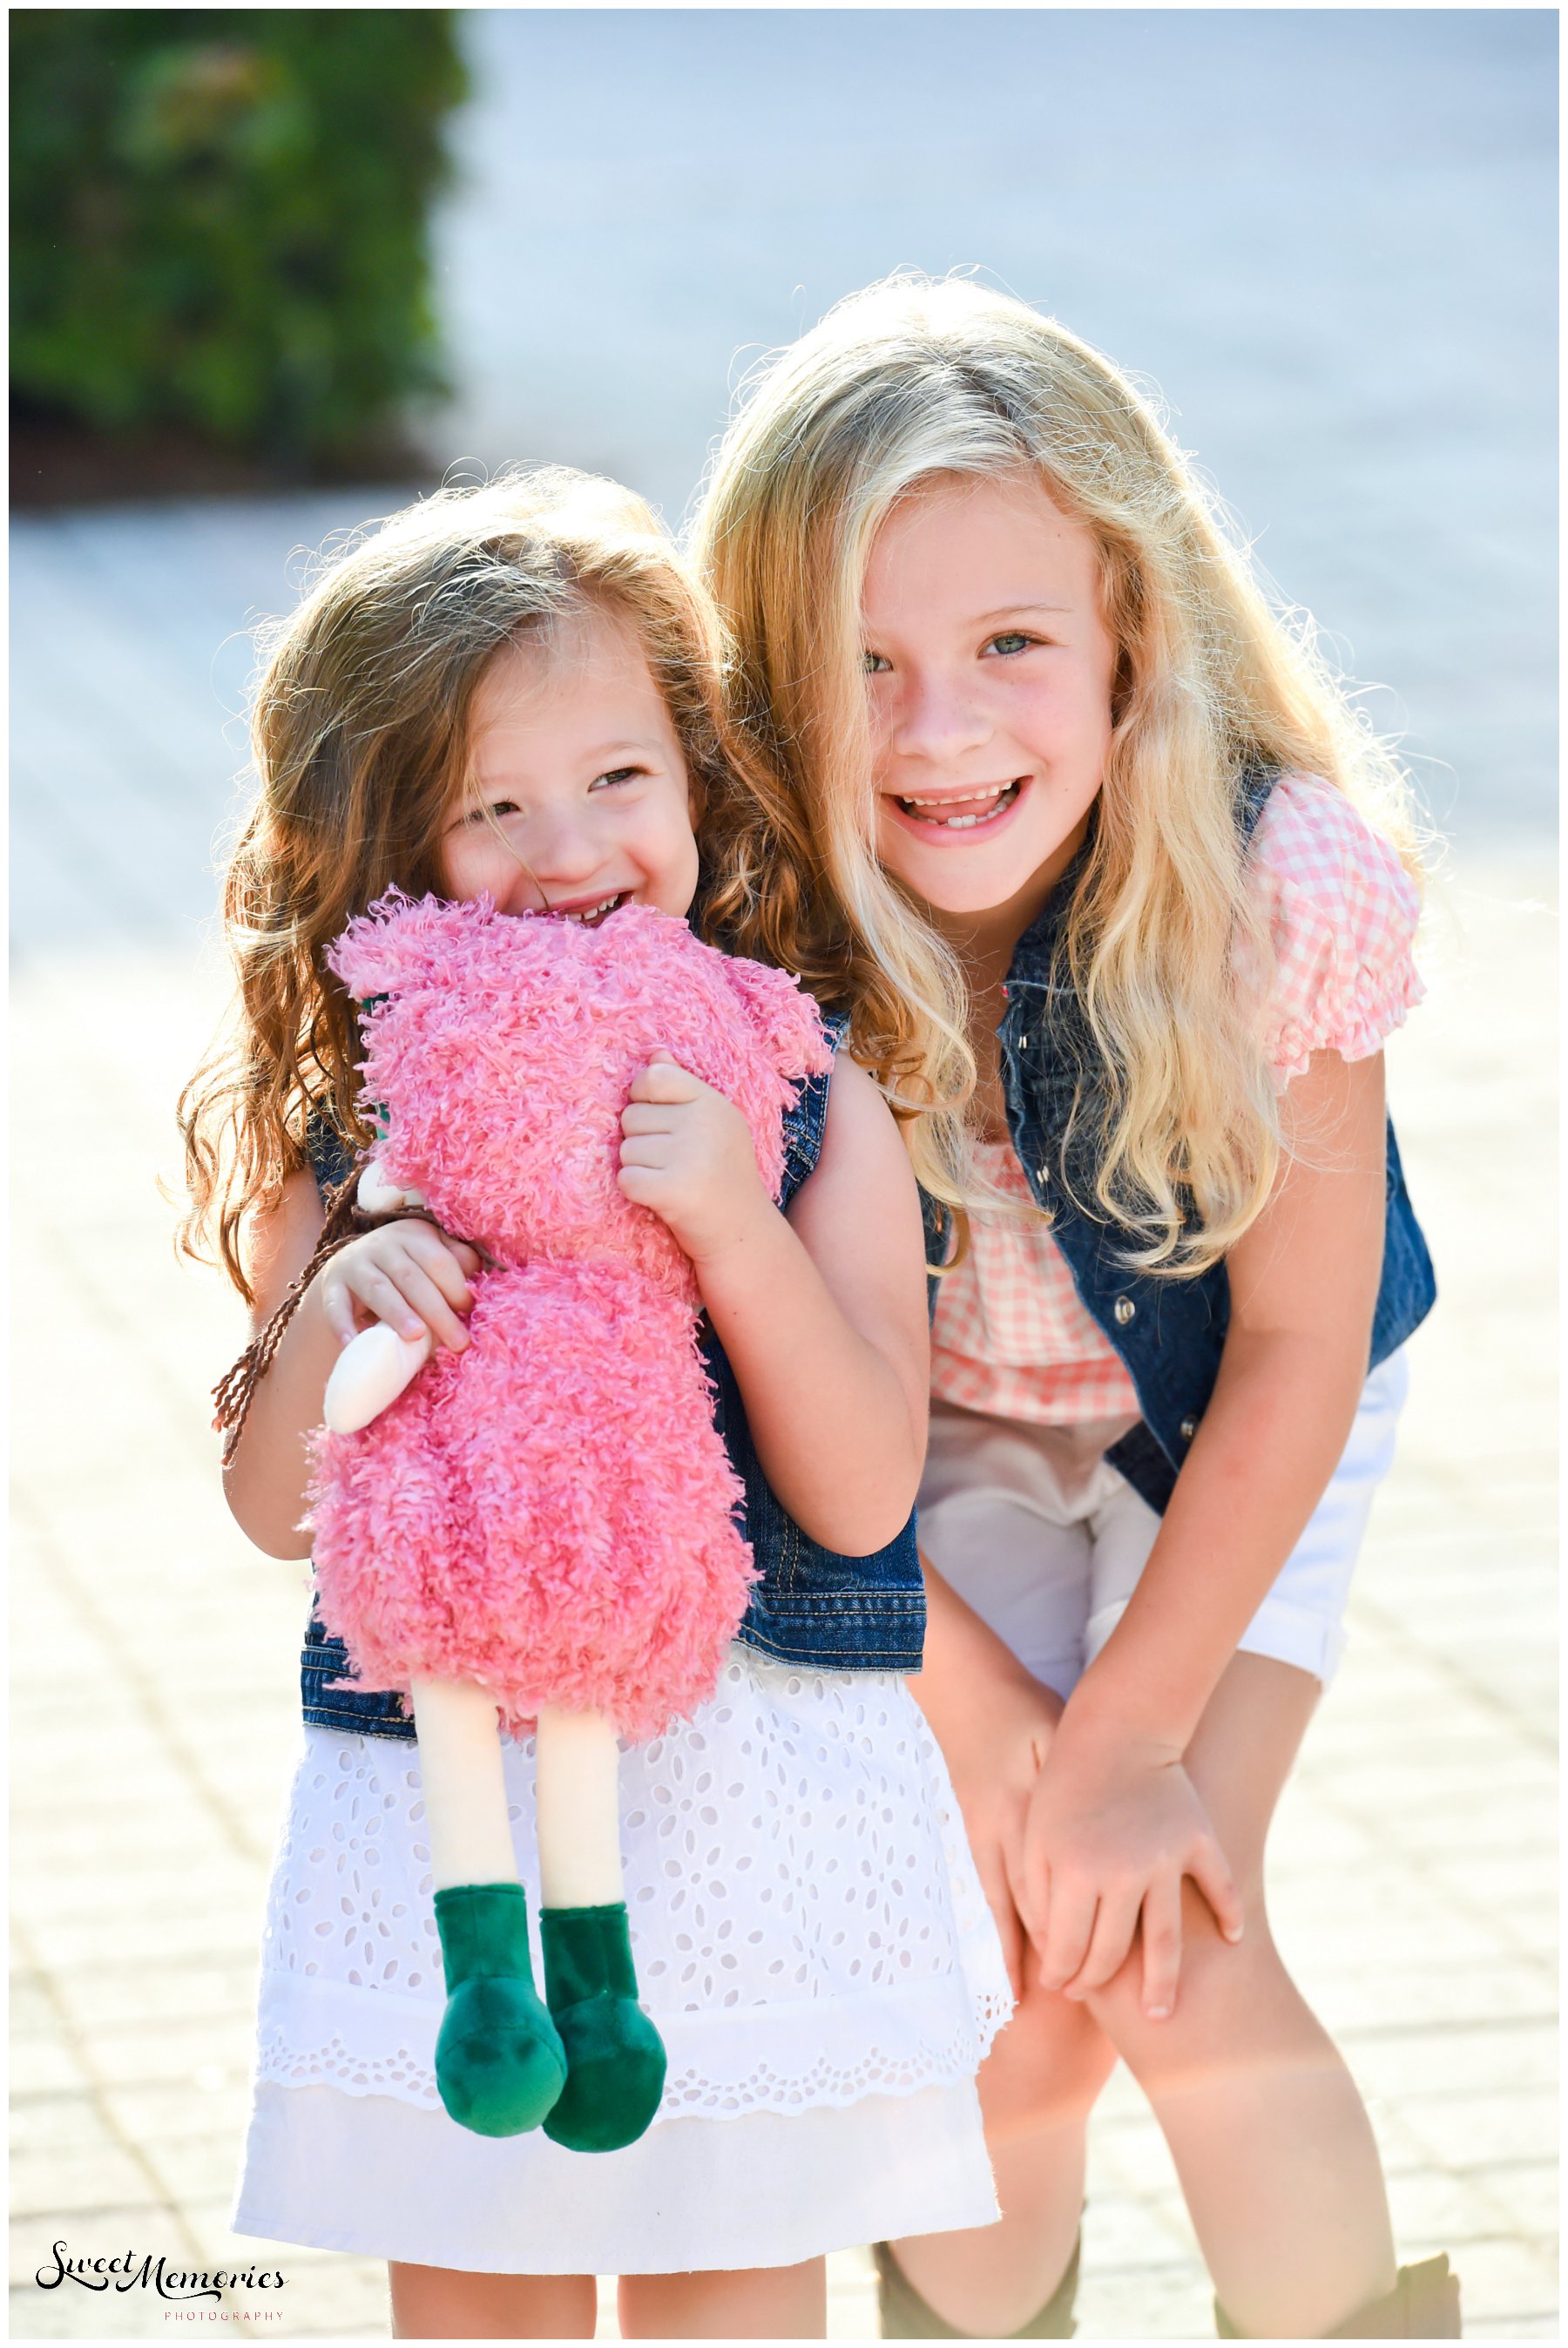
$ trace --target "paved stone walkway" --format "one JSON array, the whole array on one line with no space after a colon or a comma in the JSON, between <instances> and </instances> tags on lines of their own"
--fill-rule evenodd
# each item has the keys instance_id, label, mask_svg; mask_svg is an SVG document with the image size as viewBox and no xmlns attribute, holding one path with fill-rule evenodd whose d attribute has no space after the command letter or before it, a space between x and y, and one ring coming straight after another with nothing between
<instances>
[{"instance_id":1,"label":"paved stone walkway","mask_svg":"<svg viewBox=\"0 0 1568 2348\"><path fill-rule=\"evenodd\" d=\"M1281 1941L1371 2098L1405 2255L1453 2254L1474 2334L1555 2338L1553 1272L1553 870L1542 831L1552 806L1552 18L1549 11L774 11L619 15L610 75L600 11L468 11L477 98L458 128L462 182L439 225L440 299L462 396L433 435L441 458L560 458L616 471L678 514L722 414L730 361L789 337L832 299L897 265L981 265L1154 379L1284 585L1330 623L1380 725L1406 725L1432 803L1463 845L1432 917L1433 999L1389 1053L1392 1096L1445 1295L1413 1349L1414 1388L1397 1469L1378 1505L1352 1614L1355 1643L1289 1794L1275 1839L1274 1900ZM240 1342L240 1314L217 1280L175 1264L157 1177L174 1178L170 1102L220 1011L210 850L235 811L251 620L287 606L301 550L400 500L372 489L288 502L65 516L18 527L14 559L16 1234L12 2331L17 2337L154 2334L179 2319L148 2293L39 2288L52 2252L283 2268L284 2291L198 2304L233 2331L384 2337L385 2282L376 2265L230 2238L263 1887L291 1752L302 1574L251 1551L222 1509L205 1395ZM1096 2116L1080 2320L1083 2338L1204 2337L1207 2291L1162 2141L1124 2075ZM833 2335L874 2334L866 2259L831 2261Z\"/></svg>"},{"instance_id":2,"label":"paved stone walkway","mask_svg":"<svg viewBox=\"0 0 1568 2348\"><path fill-rule=\"evenodd\" d=\"M207 848L231 808L247 617L286 602L286 551L386 501L361 498L27 521L15 537L15 1398L13 2333L87 2338L161 2331L170 2317L149 2295L37 2287L56 2240L75 2255L165 2254L171 2267L267 2262L266 2245L231 2240L226 2224L242 2120L261 1903L294 1731L293 1667L303 1576L250 1550L220 1503L205 1390L237 1348L241 1316L216 1278L176 1265L157 1178L174 1176L170 1103L220 1009L220 978L200 930L211 901ZM1379 1503L1354 1612L1355 1643L1279 1823L1274 1892L1282 1941L1372 2099L1406 2255L1448 2248L1463 2273L1473 2333L1557 2337L1553 2275L1553 1281L1539 1200L1552 1193L1550 864L1543 846L1502 854L1467 853L1440 893L1432 931L1433 999L1390 1052L1393 1098L1445 1287L1442 1309L1414 1345L1415 1386L1397 1472ZM1116 2080L1095 2124L1081 2322L1083 2337L1201 2337L1209 2330L1204 2283L1163 2145L1131 2085ZM301 2337L385 2334L384 2280L371 2263L284 2248L272 2328ZM864 2257L833 2260L833 2334L870 2337L875 2324ZM225 2297L225 2319L259 2303L243 2291Z\"/></svg>"}]
</instances>

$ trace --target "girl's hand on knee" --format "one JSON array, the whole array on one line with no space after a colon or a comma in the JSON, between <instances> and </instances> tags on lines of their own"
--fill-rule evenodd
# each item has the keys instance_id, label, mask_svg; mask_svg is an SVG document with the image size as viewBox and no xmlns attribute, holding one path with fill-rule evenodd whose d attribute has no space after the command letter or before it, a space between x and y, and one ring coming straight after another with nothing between
<instances>
[{"instance_id":1,"label":"girl's hand on knee","mask_svg":"<svg viewBox=\"0 0 1568 2348\"><path fill-rule=\"evenodd\" d=\"M1018 1895L1024 1878L1025 1828L1040 1766L1062 1709L1061 1699L1017 1666L971 1689L966 1703L942 1705L939 1723L926 1710L947 1761L980 1882L996 1922L1014 1996L1022 1998L1025 1933Z\"/></svg>"},{"instance_id":2,"label":"girl's hand on knee","mask_svg":"<svg viewBox=\"0 0 1568 2348\"><path fill-rule=\"evenodd\" d=\"M1040 1958L1042 1986L1078 2000L1108 1983L1125 1963L1142 1916L1143 1957L1143 2006L1149 2019L1165 2019L1174 2008L1182 1956L1181 1886L1191 1875L1228 1941L1241 1939L1244 1911L1227 1862L1179 1755L1122 1737L1114 1746L1074 1735L1070 1708L1036 1784L1026 1825L1019 1909Z\"/></svg>"},{"instance_id":3,"label":"girl's hand on knee","mask_svg":"<svg viewBox=\"0 0 1568 2348\"><path fill-rule=\"evenodd\" d=\"M436 1344L459 1353L470 1341L462 1317L474 1303L469 1282L482 1267L478 1251L465 1242L448 1237L425 1219L405 1217L390 1220L345 1246L324 1265L313 1283L324 1319L343 1345L375 1321L385 1323L401 1337L417 1339L428 1332Z\"/></svg>"}]
</instances>

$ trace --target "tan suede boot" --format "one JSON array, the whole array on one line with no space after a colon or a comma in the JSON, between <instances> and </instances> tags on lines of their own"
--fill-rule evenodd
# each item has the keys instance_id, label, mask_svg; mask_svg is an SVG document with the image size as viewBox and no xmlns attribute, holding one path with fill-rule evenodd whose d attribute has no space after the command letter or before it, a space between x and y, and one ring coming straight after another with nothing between
<instances>
[{"instance_id":1,"label":"tan suede boot","mask_svg":"<svg viewBox=\"0 0 1568 2348\"><path fill-rule=\"evenodd\" d=\"M887 2243L872 2246L877 2272L880 2333L883 2338L926 2339L958 2339L996 2335L970 2335L959 2332L938 2317L909 2283ZM1074 2246L1067 2270L1050 2301L1021 2328L1005 2337L1018 2340L1071 2338L1077 2330L1072 2316L1079 2274L1081 2239Z\"/></svg>"},{"instance_id":2,"label":"tan suede boot","mask_svg":"<svg viewBox=\"0 0 1568 2348\"><path fill-rule=\"evenodd\" d=\"M1440 2255L1417 2265L1399 2268L1394 2291L1352 2315L1322 2337L1346 2341L1393 2338L1432 2340L1461 2337L1459 2279L1450 2271L1447 2255ZM1251 2336L1238 2331L1216 2300L1214 2308L1217 2336L1237 2340Z\"/></svg>"}]
</instances>

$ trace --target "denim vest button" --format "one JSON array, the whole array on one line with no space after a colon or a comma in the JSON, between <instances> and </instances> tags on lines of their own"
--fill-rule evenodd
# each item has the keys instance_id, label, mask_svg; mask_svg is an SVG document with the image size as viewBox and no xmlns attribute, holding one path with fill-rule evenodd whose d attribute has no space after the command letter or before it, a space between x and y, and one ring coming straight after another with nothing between
<instances>
[{"instance_id":1,"label":"denim vest button","mask_svg":"<svg viewBox=\"0 0 1568 2348\"><path fill-rule=\"evenodd\" d=\"M1116 1299L1113 1309L1114 1318L1119 1324L1125 1325L1131 1323L1135 1316L1136 1305L1131 1298L1124 1295Z\"/></svg>"},{"instance_id":2,"label":"denim vest button","mask_svg":"<svg viewBox=\"0 0 1568 2348\"><path fill-rule=\"evenodd\" d=\"M1180 1422L1180 1432L1184 1439L1190 1442L1195 1435L1197 1423L1195 1419L1189 1416Z\"/></svg>"}]
</instances>

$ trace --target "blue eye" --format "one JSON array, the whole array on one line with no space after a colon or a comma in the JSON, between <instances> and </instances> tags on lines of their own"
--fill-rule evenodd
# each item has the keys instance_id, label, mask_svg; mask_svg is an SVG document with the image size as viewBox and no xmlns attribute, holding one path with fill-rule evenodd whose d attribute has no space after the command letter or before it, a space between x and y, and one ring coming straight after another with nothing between
<instances>
[{"instance_id":1,"label":"blue eye","mask_svg":"<svg viewBox=\"0 0 1568 2348\"><path fill-rule=\"evenodd\" d=\"M644 774L645 770L633 765L610 770L597 778L594 788L603 785L617 785L639 778Z\"/></svg>"},{"instance_id":2,"label":"blue eye","mask_svg":"<svg viewBox=\"0 0 1568 2348\"><path fill-rule=\"evenodd\" d=\"M1000 633L990 640L988 649L998 652L1004 657L1009 657L1025 649L1030 644L1031 639L1021 632L1011 631Z\"/></svg>"},{"instance_id":3,"label":"blue eye","mask_svg":"<svg viewBox=\"0 0 1568 2348\"><path fill-rule=\"evenodd\" d=\"M889 665L884 656L870 651L866 651L862 654L863 672L867 675L876 674L887 669Z\"/></svg>"}]
</instances>

